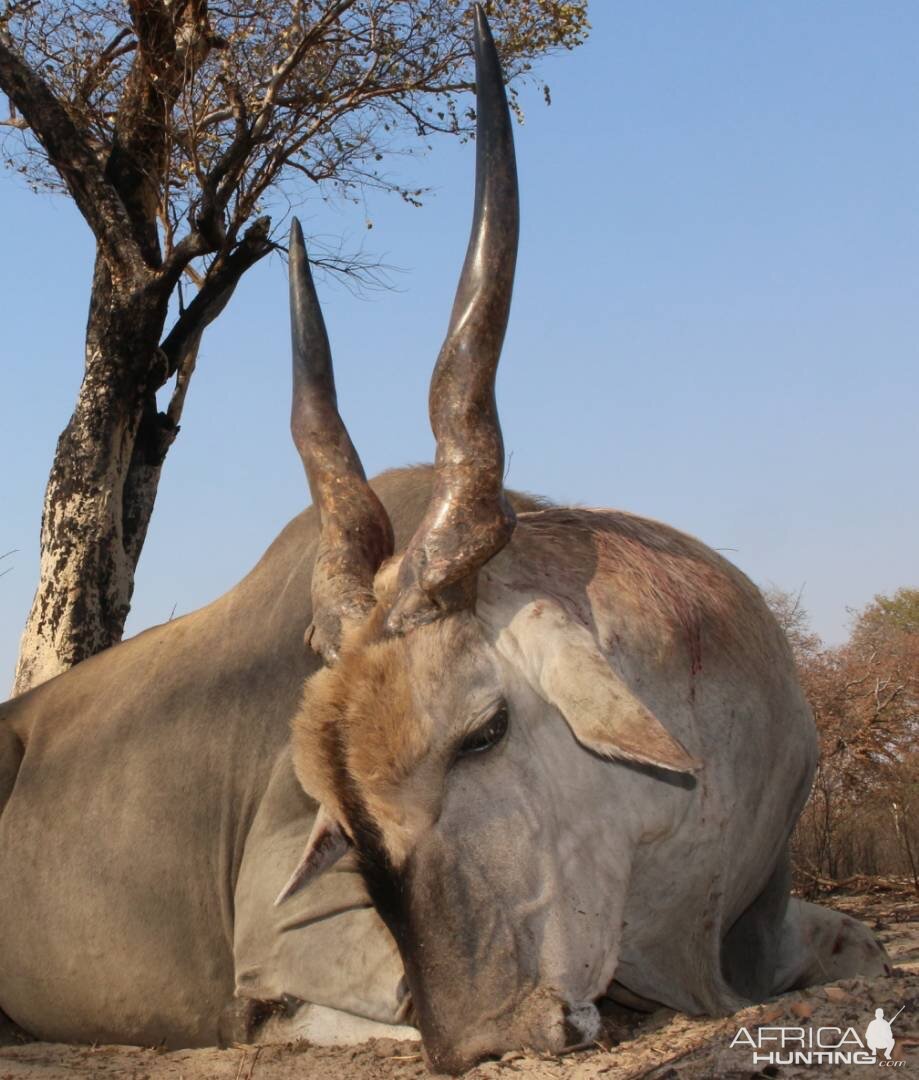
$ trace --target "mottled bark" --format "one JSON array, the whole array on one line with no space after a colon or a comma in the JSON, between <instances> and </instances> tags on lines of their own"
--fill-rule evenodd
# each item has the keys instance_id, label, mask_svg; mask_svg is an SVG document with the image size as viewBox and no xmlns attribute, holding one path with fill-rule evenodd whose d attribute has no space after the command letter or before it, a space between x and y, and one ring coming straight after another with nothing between
<instances>
[{"instance_id":1,"label":"mottled bark","mask_svg":"<svg viewBox=\"0 0 919 1080\"><path fill-rule=\"evenodd\" d=\"M142 417L167 373L157 348L166 314L164 302L145 295L124 296L113 290L106 262L97 257L91 307L87 326L84 376L73 415L59 439L45 494L41 531L41 562L40 581L22 640L14 687L17 694L81 661L120 638L130 604L136 560L127 549L124 508L125 487Z\"/></svg>"},{"instance_id":2,"label":"mottled bark","mask_svg":"<svg viewBox=\"0 0 919 1080\"><path fill-rule=\"evenodd\" d=\"M135 573L151 517L164 460L178 433L185 396L205 328L223 311L243 273L270 250L268 219L259 219L229 256L214 260L197 295L163 339L168 290L146 288L127 295L114 289L103 257L97 258L86 338L85 372L74 413L60 437L45 494L42 522L40 579L22 639L13 690L16 695L120 641L133 593ZM157 409L156 392L172 376L177 380L166 411Z\"/></svg>"}]
</instances>

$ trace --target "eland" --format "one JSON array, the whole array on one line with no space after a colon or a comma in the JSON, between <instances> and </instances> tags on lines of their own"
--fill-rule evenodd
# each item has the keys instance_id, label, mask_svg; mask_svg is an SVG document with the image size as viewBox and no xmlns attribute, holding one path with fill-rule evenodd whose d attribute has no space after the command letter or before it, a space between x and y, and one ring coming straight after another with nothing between
<instances>
[{"instance_id":1,"label":"eland","mask_svg":"<svg viewBox=\"0 0 919 1080\"><path fill-rule=\"evenodd\" d=\"M493 383L509 313L518 235L517 185L511 126L499 63L482 10L476 9L477 159L474 225L447 336L434 370L429 405L437 447L435 467L390 471L369 484L338 413L329 346L299 228L292 229L293 431L315 504L284 530L248 577L214 604L122 643L0 708L0 1010L41 1039L195 1046L223 1039L357 1041L379 1033L421 1034L430 1066L453 1072L517 1046L556 1051L597 1036L599 998L720 1014L793 987L886 969L884 953L868 931L849 917L789 897L788 840L813 778L818 742L786 642L756 587L719 554L665 525L613 510L565 508L508 492Z\"/></svg>"}]
</instances>

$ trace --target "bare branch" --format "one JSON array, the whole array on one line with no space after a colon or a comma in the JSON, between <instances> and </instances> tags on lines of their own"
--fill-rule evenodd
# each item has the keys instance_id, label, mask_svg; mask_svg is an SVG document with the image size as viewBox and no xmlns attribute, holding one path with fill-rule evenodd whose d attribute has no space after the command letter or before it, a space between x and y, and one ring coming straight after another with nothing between
<instances>
[{"instance_id":1,"label":"bare branch","mask_svg":"<svg viewBox=\"0 0 919 1080\"><path fill-rule=\"evenodd\" d=\"M137 47L137 41L129 41L125 44L125 39L131 37L131 31L125 27L118 31L101 52L97 60L90 65L79 88L79 96L85 100L92 94L106 71L112 63L120 57L126 55Z\"/></svg>"},{"instance_id":2,"label":"bare branch","mask_svg":"<svg viewBox=\"0 0 919 1080\"><path fill-rule=\"evenodd\" d=\"M27 122L30 129L45 149L117 274L134 282L142 276L144 267L140 252L132 237L132 232L124 205L111 185L107 182L91 148L86 134L71 118L40 77L0 37L0 85Z\"/></svg>"},{"instance_id":3,"label":"bare branch","mask_svg":"<svg viewBox=\"0 0 919 1080\"><path fill-rule=\"evenodd\" d=\"M11 555L15 553L19 549L10 549L10 550L0 555L0 560L6 559ZM12 571L13 567L8 567L0 571L0 577L1 577Z\"/></svg>"},{"instance_id":4,"label":"bare branch","mask_svg":"<svg viewBox=\"0 0 919 1080\"><path fill-rule=\"evenodd\" d=\"M189 356L196 353L205 329L224 309L243 274L275 247L269 239L270 219L262 218L254 222L236 248L224 258L215 259L205 276L200 290L180 315L161 347L167 361L168 377L180 373ZM178 404L170 406L170 419L177 425L180 417L184 394L184 386Z\"/></svg>"}]
</instances>

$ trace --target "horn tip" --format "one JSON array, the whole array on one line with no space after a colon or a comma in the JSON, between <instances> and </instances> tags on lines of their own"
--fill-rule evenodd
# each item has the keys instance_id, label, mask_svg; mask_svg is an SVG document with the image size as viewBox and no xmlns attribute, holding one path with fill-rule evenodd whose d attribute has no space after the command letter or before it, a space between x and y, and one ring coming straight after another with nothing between
<instances>
[{"instance_id":1,"label":"horn tip","mask_svg":"<svg viewBox=\"0 0 919 1080\"><path fill-rule=\"evenodd\" d=\"M290 243L303 246L303 232L298 218L294 216L291 221L290 232Z\"/></svg>"},{"instance_id":2,"label":"horn tip","mask_svg":"<svg viewBox=\"0 0 919 1080\"><path fill-rule=\"evenodd\" d=\"M504 81L501 63L488 18L481 4L475 4L475 20L474 49L477 87L482 78L487 84L496 81L501 86L502 94Z\"/></svg>"},{"instance_id":3,"label":"horn tip","mask_svg":"<svg viewBox=\"0 0 919 1080\"><path fill-rule=\"evenodd\" d=\"M475 25L477 38L482 39L487 39L490 35L490 26L482 4L477 2L474 6Z\"/></svg>"}]
</instances>

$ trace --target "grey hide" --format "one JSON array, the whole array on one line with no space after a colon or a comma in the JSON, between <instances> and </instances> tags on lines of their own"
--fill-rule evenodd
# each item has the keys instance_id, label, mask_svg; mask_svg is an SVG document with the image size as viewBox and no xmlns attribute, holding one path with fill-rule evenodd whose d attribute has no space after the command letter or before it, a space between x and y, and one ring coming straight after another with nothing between
<instances>
[{"instance_id":1,"label":"grey hide","mask_svg":"<svg viewBox=\"0 0 919 1080\"><path fill-rule=\"evenodd\" d=\"M0 1010L32 1035L51 1040L181 1046L213 1044L229 1015L231 1037L249 1036L260 1002L308 1002L341 1015L394 1024L406 1021L408 1005L399 951L371 904L350 856L279 907L272 904L304 850L317 807L292 774L289 725L316 660L302 639L311 619L309 585L316 544L316 515L310 509L291 522L244 581L207 608L143 633L0 708ZM577 864L584 881L556 881L560 889L615 879L621 886L597 896L599 922L583 942L594 977L577 1000L603 993L612 974L629 994L691 1011L719 1012L792 986L884 970L884 954L865 928L834 912L788 899L784 842L806 793L815 751L811 723L776 628L759 599L756 619L768 647L743 646L753 668L711 664L686 697L688 655L640 646L652 624L614 592L601 595L593 615L600 641L631 643L617 652L620 677L699 751L704 765L696 780L663 777L643 766L617 766L574 746L561 716L571 692L580 698L610 672L542 688L559 715L537 705L533 687L554 668L524 632L537 612L528 603L527 539L540 520L565 519L565 510L531 514L513 542L485 571L479 605L516 694L532 703L533 729L514 736L544 748L520 759L518 771L539 781L500 789L559 811L551 818L560 843L591 855ZM389 472L373 482L394 524L396 551L401 550L429 504L431 471L423 468ZM486 799L463 800L459 781L445 803L441 824L448 829L443 854L479 888L476 864L462 858L476 831L449 831L452 798L467 813L489 813ZM545 834L529 846L514 839L513 856L495 871L513 893L525 876L558 861ZM654 524L611 514L608 530L614 564L635 529L659 547L676 534ZM479 1007L487 980L514 978L503 968L460 987L467 1018ZM564 568L551 545L541 581L561 590ZM515 496L517 511L538 510L540 503ZM771 686L783 708L762 705ZM532 889L552 891L548 870ZM603 793L604 809L586 801L591 791ZM564 534L559 551L567 554L575 534ZM596 647L582 628L585 658ZM499 1031L496 1045L516 1036Z\"/></svg>"},{"instance_id":2,"label":"grey hide","mask_svg":"<svg viewBox=\"0 0 919 1080\"><path fill-rule=\"evenodd\" d=\"M279 909L272 903L305 843L316 809L293 778L288 747L289 725L306 677L318 662L302 640L311 618L309 585L316 540L315 514L311 508L290 522L247 578L210 606L136 636L0 708L0 1009L33 1035L52 1040L205 1046L217 1040L219 1019L237 987L245 997L274 999L286 994L391 1023L400 1017L402 966L390 937L369 905L363 885L348 863ZM431 492L429 468L387 472L374 483L395 525L397 543L404 543L424 513Z\"/></svg>"}]
</instances>

